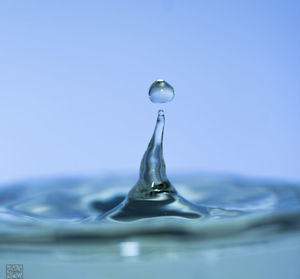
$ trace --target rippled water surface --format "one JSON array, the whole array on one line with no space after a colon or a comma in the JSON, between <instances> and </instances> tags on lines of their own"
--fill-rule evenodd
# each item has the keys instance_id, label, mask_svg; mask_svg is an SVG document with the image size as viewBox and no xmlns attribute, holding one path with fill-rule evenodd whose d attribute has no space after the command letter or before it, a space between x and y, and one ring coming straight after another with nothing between
<instances>
[{"instance_id":1,"label":"rippled water surface","mask_svg":"<svg viewBox=\"0 0 300 279\"><path fill-rule=\"evenodd\" d=\"M254 180L237 177L226 177L203 175L186 175L179 177L174 177L173 182L179 194L196 206L200 206L207 209L207 214L201 218L192 219L175 216L162 216L137 220L129 222L120 222L113 220L98 218L124 200L125 196L136 180L129 177L109 177L100 179L73 179L39 180L0 187L0 243L8 245L20 243L45 245L58 243L62 246L71 243L81 243L86 244L103 243L97 247L103 252L114 251L107 246L112 247L118 243L132 239L139 239L139 243L147 243L149 249L162 251L171 249L196 249L224 245L244 245L273 239L284 234L296 232L300 226L300 186L296 184L278 182Z\"/></svg>"}]
</instances>

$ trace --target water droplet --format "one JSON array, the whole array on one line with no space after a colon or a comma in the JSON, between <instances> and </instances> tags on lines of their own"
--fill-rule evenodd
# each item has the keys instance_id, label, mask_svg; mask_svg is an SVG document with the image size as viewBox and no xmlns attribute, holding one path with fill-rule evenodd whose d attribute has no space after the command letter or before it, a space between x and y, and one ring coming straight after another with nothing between
<instances>
[{"instance_id":1,"label":"water droplet","mask_svg":"<svg viewBox=\"0 0 300 279\"><path fill-rule=\"evenodd\" d=\"M150 100L154 103L164 103L172 101L175 95L175 91L173 87L165 81L161 79L159 79L152 84L149 90L149 96Z\"/></svg>"}]
</instances>

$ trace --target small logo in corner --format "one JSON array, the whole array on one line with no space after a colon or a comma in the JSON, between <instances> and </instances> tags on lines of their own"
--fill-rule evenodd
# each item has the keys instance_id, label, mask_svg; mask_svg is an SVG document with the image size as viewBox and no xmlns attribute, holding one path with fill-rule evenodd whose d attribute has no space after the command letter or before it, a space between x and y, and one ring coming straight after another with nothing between
<instances>
[{"instance_id":1,"label":"small logo in corner","mask_svg":"<svg viewBox=\"0 0 300 279\"><path fill-rule=\"evenodd\" d=\"M6 264L6 279L23 279L23 264Z\"/></svg>"}]
</instances>

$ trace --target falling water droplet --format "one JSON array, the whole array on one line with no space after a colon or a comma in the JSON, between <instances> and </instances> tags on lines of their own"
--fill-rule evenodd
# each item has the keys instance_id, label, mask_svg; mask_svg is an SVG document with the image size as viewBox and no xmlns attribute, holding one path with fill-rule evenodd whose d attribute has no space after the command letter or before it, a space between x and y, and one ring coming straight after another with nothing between
<instances>
[{"instance_id":1,"label":"falling water droplet","mask_svg":"<svg viewBox=\"0 0 300 279\"><path fill-rule=\"evenodd\" d=\"M150 100L154 103L164 103L172 101L175 95L175 91L173 87L165 81L161 79L159 79L152 84L149 90L149 96Z\"/></svg>"}]
</instances>

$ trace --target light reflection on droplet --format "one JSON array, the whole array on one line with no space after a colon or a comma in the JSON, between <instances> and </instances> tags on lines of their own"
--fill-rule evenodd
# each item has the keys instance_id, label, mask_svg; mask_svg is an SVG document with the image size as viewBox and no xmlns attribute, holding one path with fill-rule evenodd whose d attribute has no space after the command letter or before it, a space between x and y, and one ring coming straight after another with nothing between
<instances>
[{"instance_id":1,"label":"light reflection on droplet","mask_svg":"<svg viewBox=\"0 0 300 279\"><path fill-rule=\"evenodd\" d=\"M149 96L150 100L154 103L164 103L172 101L175 95L175 91L173 87L165 81L161 79L156 80L151 86L149 90Z\"/></svg>"}]
</instances>

